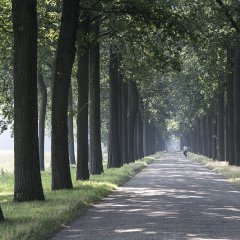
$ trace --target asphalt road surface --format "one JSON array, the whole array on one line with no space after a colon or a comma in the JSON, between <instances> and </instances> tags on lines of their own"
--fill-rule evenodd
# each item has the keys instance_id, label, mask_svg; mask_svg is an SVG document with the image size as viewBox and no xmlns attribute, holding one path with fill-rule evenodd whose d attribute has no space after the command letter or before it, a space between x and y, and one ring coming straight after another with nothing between
<instances>
[{"instance_id":1,"label":"asphalt road surface","mask_svg":"<svg viewBox=\"0 0 240 240\"><path fill-rule=\"evenodd\" d=\"M240 240L240 192L233 186L220 176L197 163L183 157L181 153L169 154L166 153L159 159L139 173L122 187L119 188L108 197L85 212L82 216L51 238L55 240L67 239L94 240L173 240L177 239L196 240L216 239L233 240Z\"/></svg>"}]
</instances>

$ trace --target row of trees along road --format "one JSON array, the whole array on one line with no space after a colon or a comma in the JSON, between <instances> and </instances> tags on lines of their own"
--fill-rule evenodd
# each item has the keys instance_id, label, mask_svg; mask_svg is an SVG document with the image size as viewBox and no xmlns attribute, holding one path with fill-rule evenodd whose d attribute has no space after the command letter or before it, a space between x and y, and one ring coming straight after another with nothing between
<instances>
[{"instance_id":1,"label":"row of trees along road","mask_svg":"<svg viewBox=\"0 0 240 240\"><path fill-rule=\"evenodd\" d=\"M186 140L194 151L210 156L210 152L219 158L223 156L223 149L231 155L231 147L235 146L235 157L232 163L237 164L238 154L237 142L239 142L237 134L232 141L233 128L238 129L238 107L239 49L235 48L238 38L238 16L239 2L231 1L227 4L219 0L205 0L200 3L185 1L146 1L142 0L126 1L105 1L65 0L56 2L44 0L1 0L0 31L1 44L0 53L1 62L0 71L0 83L1 131L5 130L10 123L14 121L14 150L15 154L14 167L14 200L20 202L44 199L40 170L44 170L44 137L47 125L52 135L52 157L51 162L53 190L72 188L69 162L75 163L74 148L73 119L77 118L77 180L87 180L91 174L101 174L103 170L103 162L101 141L108 144L108 167L119 167L162 149L166 135L168 118L174 118L182 132L182 142ZM0 220L4 219L0 207Z\"/></svg>"},{"instance_id":2,"label":"row of trees along road","mask_svg":"<svg viewBox=\"0 0 240 240\"><path fill-rule=\"evenodd\" d=\"M239 143L240 143L239 134L239 108L240 90L239 86L240 80L239 76L240 70L239 31L239 2L233 1L231 5L227 5L222 1L216 1L217 5L213 12L207 17L208 19L216 16L217 22L211 22L211 28L207 28L208 42L204 46L197 46L198 50L192 58L193 64L198 65L198 72L195 72L195 76L199 79L197 86L190 83L189 89L182 89L184 94L183 98L185 103L191 98L193 101L190 107L181 113L181 118L187 111L193 114L181 122L183 131L182 136L182 145L186 144L190 146L191 151L204 155L215 160L226 161L231 165L239 166L240 162ZM191 65L186 63L186 72L182 77L189 80L190 74L193 73ZM206 58L207 52L212 54ZM201 88L201 92L195 90ZM220 20L219 16L223 16Z\"/></svg>"}]
</instances>

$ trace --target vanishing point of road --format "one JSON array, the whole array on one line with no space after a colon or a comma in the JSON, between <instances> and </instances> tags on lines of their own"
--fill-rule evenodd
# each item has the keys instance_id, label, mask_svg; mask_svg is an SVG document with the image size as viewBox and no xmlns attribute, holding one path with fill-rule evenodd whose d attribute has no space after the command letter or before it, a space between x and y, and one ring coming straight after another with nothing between
<instances>
[{"instance_id":1,"label":"vanishing point of road","mask_svg":"<svg viewBox=\"0 0 240 240\"><path fill-rule=\"evenodd\" d=\"M224 178L196 162L192 160L184 158L181 153L166 154L143 170L123 186L114 191L110 196L86 211L83 215L54 236L53 240L69 239L88 240L173 240L177 239L190 240L215 240L219 239L224 240L240 240L240 192Z\"/></svg>"}]
</instances>

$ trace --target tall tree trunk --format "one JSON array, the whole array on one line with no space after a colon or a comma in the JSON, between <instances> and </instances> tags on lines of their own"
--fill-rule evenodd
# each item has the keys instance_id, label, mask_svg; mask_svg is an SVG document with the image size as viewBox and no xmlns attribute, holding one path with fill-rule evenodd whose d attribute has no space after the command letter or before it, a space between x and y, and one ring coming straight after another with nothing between
<instances>
[{"instance_id":1,"label":"tall tree trunk","mask_svg":"<svg viewBox=\"0 0 240 240\"><path fill-rule=\"evenodd\" d=\"M208 152L207 156L210 158L212 158L212 117L209 115L207 118L207 130L208 146Z\"/></svg>"},{"instance_id":2,"label":"tall tree trunk","mask_svg":"<svg viewBox=\"0 0 240 240\"><path fill-rule=\"evenodd\" d=\"M129 162L133 162L134 160L134 127L136 119L137 109L138 104L137 99L137 87L135 82L131 81L129 81L128 84L128 154Z\"/></svg>"},{"instance_id":3,"label":"tall tree trunk","mask_svg":"<svg viewBox=\"0 0 240 240\"><path fill-rule=\"evenodd\" d=\"M1 223L4 219L3 213L0 205L0 221Z\"/></svg>"},{"instance_id":4,"label":"tall tree trunk","mask_svg":"<svg viewBox=\"0 0 240 240\"><path fill-rule=\"evenodd\" d=\"M227 91L225 91L224 109L224 141L225 139L224 144L224 155L225 153L224 159L229 162L229 135L228 118L228 105L227 100L228 102L227 95Z\"/></svg>"},{"instance_id":5,"label":"tall tree trunk","mask_svg":"<svg viewBox=\"0 0 240 240\"><path fill-rule=\"evenodd\" d=\"M197 131L195 127L194 132L194 147L193 151L196 155L197 151Z\"/></svg>"},{"instance_id":6,"label":"tall tree trunk","mask_svg":"<svg viewBox=\"0 0 240 240\"><path fill-rule=\"evenodd\" d=\"M202 140L201 127L201 123L200 118L197 122L198 130L198 153L201 155L203 155L202 147L203 148L202 146L203 144Z\"/></svg>"},{"instance_id":7,"label":"tall tree trunk","mask_svg":"<svg viewBox=\"0 0 240 240\"><path fill-rule=\"evenodd\" d=\"M208 158L209 154L209 144L210 146L209 141L209 130L208 121L208 117L206 116L204 117L205 125L205 156L207 156Z\"/></svg>"},{"instance_id":8,"label":"tall tree trunk","mask_svg":"<svg viewBox=\"0 0 240 240\"><path fill-rule=\"evenodd\" d=\"M101 133L100 110L100 53L99 42L97 40L90 44L90 65L89 63L90 71L89 96L90 101L89 110L89 114L90 146L90 173L94 175L95 174L101 174L103 171L102 159L101 140ZM90 31L94 36L96 40L99 37L99 23L97 19L96 21L91 24Z\"/></svg>"},{"instance_id":9,"label":"tall tree trunk","mask_svg":"<svg viewBox=\"0 0 240 240\"><path fill-rule=\"evenodd\" d=\"M194 134L193 130L191 130L190 135L190 150L193 151L194 147Z\"/></svg>"},{"instance_id":10,"label":"tall tree trunk","mask_svg":"<svg viewBox=\"0 0 240 240\"><path fill-rule=\"evenodd\" d=\"M159 139L158 137L159 141L159 145L158 143L159 148L158 149L159 151L163 151L164 150L163 143L163 138L161 128L159 131Z\"/></svg>"},{"instance_id":11,"label":"tall tree trunk","mask_svg":"<svg viewBox=\"0 0 240 240\"><path fill-rule=\"evenodd\" d=\"M195 127L194 132L194 144L193 142L194 146L193 144L193 151L192 149L193 153L197 153L197 131Z\"/></svg>"},{"instance_id":12,"label":"tall tree trunk","mask_svg":"<svg viewBox=\"0 0 240 240\"><path fill-rule=\"evenodd\" d=\"M212 159L215 160L217 159L217 116L214 112L214 115L212 121Z\"/></svg>"},{"instance_id":13,"label":"tall tree trunk","mask_svg":"<svg viewBox=\"0 0 240 240\"><path fill-rule=\"evenodd\" d=\"M143 148L144 156L147 156L148 155L147 142L147 119L145 116L143 123Z\"/></svg>"},{"instance_id":14,"label":"tall tree trunk","mask_svg":"<svg viewBox=\"0 0 240 240\"><path fill-rule=\"evenodd\" d=\"M108 161L108 168L120 167L121 165L120 147L119 136L119 120L118 113L119 115L118 104L118 92L118 60L117 56L115 52L114 53L111 46L110 50L109 69L109 77L110 99L110 125L109 140Z\"/></svg>"},{"instance_id":15,"label":"tall tree trunk","mask_svg":"<svg viewBox=\"0 0 240 240\"><path fill-rule=\"evenodd\" d=\"M80 21L78 35L79 36L78 43L78 70L77 74L78 84L78 97L77 120L77 167L76 180L88 180L89 178L88 156L89 152L88 143L88 103L89 81L89 43L82 40L82 36L87 36L89 32L90 20L90 16L86 13L82 13L84 14L80 17Z\"/></svg>"},{"instance_id":16,"label":"tall tree trunk","mask_svg":"<svg viewBox=\"0 0 240 240\"><path fill-rule=\"evenodd\" d=\"M41 66L39 69L38 76L38 81L39 91L41 95L40 107L39 114L39 150L40 166L40 170L44 171L45 169L44 150L45 131L45 121L47 102L47 89L44 80Z\"/></svg>"},{"instance_id":17,"label":"tall tree trunk","mask_svg":"<svg viewBox=\"0 0 240 240\"><path fill-rule=\"evenodd\" d=\"M225 91L221 90L218 95L217 102L217 159L220 161L224 161L225 154L224 153L224 116L224 92Z\"/></svg>"},{"instance_id":18,"label":"tall tree trunk","mask_svg":"<svg viewBox=\"0 0 240 240\"><path fill-rule=\"evenodd\" d=\"M202 151L202 155L206 156L206 149L207 143L206 139L207 141L206 134L206 119L204 116L201 120L201 136L202 148L201 153Z\"/></svg>"},{"instance_id":19,"label":"tall tree trunk","mask_svg":"<svg viewBox=\"0 0 240 240\"><path fill-rule=\"evenodd\" d=\"M234 51L233 49L229 49L227 55L228 72L227 79L227 103L228 107L227 108L228 110L227 115L228 113L228 119L227 117L228 123L228 143L229 155L228 159L227 159L230 165L234 165L235 163L235 153L234 134L234 101L233 82L233 65Z\"/></svg>"},{"instance_id":20,"label":"tall tree trunk","mask_svg":"<svg viewBox=\"0 0 240 240\"><path fill-rule=\"evenodd\" d=\"M154 123L152 123L152 138L151 136L152 140L152 154L155 154L156 152L156 128Z\"/></svg>"},{"instance_id":21,"label":"tall tree trunk","mask_svg":"<svg viewBox=\"0 0 240 240\"><path fill-rule=\"evenodd\" d=\"M147 143L148 155L151 155L152 153L152 131L151 126L151 122L150 120L147 124Z\"/></svg>"},{"instance_id":22,"label":"tall tree trunk","mask_svg":"<svg viewBox=\"0 0 240 240\"><path fill-rule=\"evenodd\" d=\"M74 134L73 117L73 104L72 89L71 84L69 89L68 104L68 142L69 156L69 160L70 164L76 164L75 158L74 141Z\"/></svg>"},{"instance_id":23,"label":"tall tree trunk","mask_svg":"<svg viewBox=\"0 0 240 240\"><path fill-rule=\"evenodd\" d=\"M180 149L182 150L184 145L183 140L183 133L181 133L180 140Z\"/></svg>"},{"instance_id":24,"label":"tall tree trunk","mask_svg":"<svg viewBox=\"0 0 240 240\"><path fill-rule=\"evenodd\" d=\"M38 125L38 115L37 82L37 23L36 0L24 0L20 1L16 0L12 0L13 25L14 37L14 177L14 201L21 201L44 200L40 171L39 156Z\"/></svg>"},{"instance_id":25,"label":"tall tree trunk","mask_svg":"<svg viewBox=\"0 0 240 240\"><path fill-rule=\"evenodd\" d=\"M142 110L140 105L139 110L137 116L137 154L139 159L143 158L144 157L143 148L143 123Z\"/></svg>"},{"instance_id":26,"label":"tall tree trunk","mask_svg":"<svg viewBox=\"0 0 240 240\"><path fill-rule=\"evenodd\" d=\"M128 124L127 120L128 104L128 90L127 83L123 81L122 84L122 159L123 163L129 163L128 156Z\"/></svg>"},{"instance_id":27,"label":"tall tree trunk","mask_svg":"<svg viewBox=\"0 0 240 240\"><path fill-rule=\"evenodd\" d=\"M79 0L63 0L63 4L61 24L57 53L53 86L52 107L52 190L63 189L72 189L72 183L69 162L68 139L68 127L67 123L68 105L68 99L71 76L72 68L75 56L75 47L76 35L79 11Z\"/></svg>"},{"instance_id":28,"label":"tall tree trunk","mask_svg":"<svg viewBox=\"0 0 240 240\"><path fill-rule=\"evenodd\" d=\"M234 92L234 130L235 154L235 164L236 166L240 166L240 122L240 48L236 48L235 50L234 63L234 72L233 76L234 80L233 86Z\"/></svg>"},{"instance_id":29,"label":"tall tree trunk","mask_svg":"<svg viewBox=\"0 0 240 240\"><path fill-rule=\"evenodd\" d=\"M138 132L138 128L137 123L138 125L138 119L137 119L138 117L136 116L136 121L134 127L134 146L133 150L134 156L134 161L138 159L137 144ZM137 114L138 116L138 113Z\"/></svg>"},{"instance_id":30,"label":"tall tree trunk","mask_svg":"<svg viewBox=\"0 0 240 240\"><path fill-rule=\"evenodd\" d=\"M120 70L121 68L121 57L118 56L118 86L118 106L118 125L119 139L120 157L120 163L122 167L124 163L123 157L122 159L123 154L122 137L123 139L122 134L123 130L122 129L123 125L122 118L122 91L123 75Z\"/></svg>"}]
</instances>

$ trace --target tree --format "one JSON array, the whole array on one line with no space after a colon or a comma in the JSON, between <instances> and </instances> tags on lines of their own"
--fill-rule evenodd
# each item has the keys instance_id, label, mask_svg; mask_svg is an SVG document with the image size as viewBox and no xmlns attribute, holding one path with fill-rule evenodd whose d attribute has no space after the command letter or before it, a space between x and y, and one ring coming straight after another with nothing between
<instances>
[{"instance_id":1,"label":"tree","mask_svg":"<svg viewBox=\"0 0 240 240\"><path fill-rule=\"evenodd\" d=\"M1 223L4 219L3 213L0 205L0 221Z\"/></svg>"},{"instance_id":2,"label":"tree","mask_svg":"<svg viewBox=\"0 0 240 240\"><path fill-rule=\"evenodd\" d=\"M43 0L38 0L38 31L38 86L39 94L38 92L39 104L39 145L40 167L41 170L44 170L45 166L44 158L45 142L45 134L48 130L49 123L51 114L51 108L52 84L54 72L54 66L53 62L55 61L57 42L58 38L60 22L61 13L60 6L60 0L56 5L56 3Z\"/></svg>"},{"instance_id":3,"label":"tree","mask_svg":"<svg viewBox=\"0 0 240 240\"><path fill-rule=\"evenodd\" d=\"M38 72L38 88L41 95L40 107L39 114L39 150L40 166L40 170L44 171L45 170L44 151L45 130L45 120L46 116L47 98L47 89L44 80L43 75L42 68L40 65Z\"/></svg>"},{"instance_id":4,"label":"tree","mask_svg":"<svg viewBox=\"0 0 240 240\"><path fill-rule=\"evenodd\" d=\"M135 137L134 130L134 125L135 127L138 105L138 96L136 82L133 82L133 80L130 80L128 83L128 158L129 162L134 162L135 158L134 157L134 135Z\"/></svg>"},{"instance_id":5,"label":"tree","mask_svg":"<svg viewBox=\"0 0 240 240\"><path fill-rule=\"evenodd\" d=\"M122 109L121 113L122 119L121 118L122 125L122 129L121 127L122 132L121 136L122 136L121 142L122 148L122 159L123 163L129 163L128 152L128 131L127 118L127 114L128 98L127 83L124 81L122 81L122 91L121 98L122 104L121 102Z\"/></svg>"},{"instance_id":6,"label":"tree","mask_svg":"<svg viewBox=\"0 0 240 240\"><path fill-rule=\"evenodd\" d=\"M139 110L137 114L137 158L140 159L144 157L143 146L143 110L140 102L139 104Z\"/></svg>"},{"instance_id":7,"label":"tree","mask_svg":"<svg viewBox=\"0 0 240 240\"><path fill-rule=\"evenodd\" d=\"M78 96L77 119L77 171L76 176L77 180L89 180L88 155L89 148L88 145L88 108L89 78L89 41L88 37L90 24L90 15L86 12L81 12L80 19L78 31L78 42L77 40L78 48L78 70L77 74L78 86Z\"/></svg>"},{"instance_id":8,"label":"tree","mask_svg":"<svg viewBox=\"0 0 240 240\"><path fill-rule=\"evenodd\" d=\"M207 140L206 142L207 138L206 125L206 118L204 117L199 121L201 122L200 126L201 124L201 129L202 145L202 149L201 151L204 156L206 156L207 149L206 151L207 145Z\"/></svg>"},{"instance_id":9,"label":"tree","mask_svg":"<svg viewBox=\"0 0 240 240\"><path fill-rule=\"evenodd\" d=\"M212 159L215 160L217 159L217 116L214 112L214 115L212 123L212 130L213 128L212 137Z\"/></svg>"},{"instance_id":10,"label":"tree","mask_svg":"<svg viewBox=\"0 0 240 240\"><path fill-rule=\"evenodd\" d=\"M227 55L227 62L228 66L227 71L227 107L228 113L227 111L228 116L227 121L228 119L228 135L229 139L228 143L229 155L229 159L227 159L230 165L234 165L235 163L235 154L234 135L234 102L233 83L233 65L234 51L233 49L229 49Z\"/></svg>"},{"instance_id":11,"label":"tree","mask_svg":"<svg viewBox=\"0 0 240 240\"><path fill-rule=\"evenodd\" d=\"M16 0L12 0L14 40L14 173L15 177L14 182L14 201L21 201L44 200L40 171L39 158L38 127L37 89L37 23L36 0L24 0L20 2Z\"/></svg>"},{"instance_id":12,"label":"tree","mask_svg":"<svg viewBox=\"0 0 240 240\"><path fill-rule=\"evenodd\" d=\"M225 157L224 152L224 93L223 89L219 92L217 100L217 147L218 155L217 159L220 161L224 161Z\"/></svg>"},{"instance_id":13,"label":"tree","mask_svg":"<svg viewBox=\"0 0 240 240\"><path fill-rule=\"evenodd\" d=\"M68 98L71 76L72 68L75 56L75 44L77 27L79 12L79 0L63 0L63 5L61 23L56 60L53 86L52 107L52 189L54 190L67 188L68 189L72 188L72 184L70 170L69 161L68 138L68 127L67 123L68 105Z\"/></svg>"},{"instance_id":14,"label":"tree","mask_svg":"<svg viewBox=\"0 0 240 240\"><path fill-rule=\"evenodd\" d=\"M119 100L118 95L119 69L119 62L117 54L113 49L113 46L110 47L109 66L109 75L110 97L110 128L109 139L108 160L108 168L119 167L122 165L120 147L120 138L119 133L120 135L119 127L120 129L119 106Z\"/></svg>"},{"instance_id":15,"label":"tree","mask_svg":"<svg viewBox=\"0 0 240 240\"><path fill-rule=\"evenodd\" d=\"M96 16L90 27L90 32L93 37L91 44L90 42L89 69L90 67L89 76L89 127L90 135L89 133L90 139L90 157L89 161L90 171L91 174L101 174L103 171L102 159L101 140L101 136L100 105L100 59L99 36L99 20Z\"/></svg>"},{"instance_id":16,"label":"tree","mask_svg":"<svg viewBox=\"0 0 240 240\"><path fill-rule=\"evenodd\" d=\"M209 114L207 117L207 138L208 148L207 157L212 158L212 114Z\"/></svg>"},{"instance_id":17,"label":"tree","mask_svg":"<svg viewBox=\"0 0 240 240\"><path fill-rule=\"evenodd\" d=\"M234 136L235 156L235 164L236 166L240 166L240 134L238 134L240 131L240 86L240 48L236 48L235 50L234 59L234 64L233 83L234 103Z\"/></svg>"},{"instance_id":18,"label":"tree","mask_svg":"<svg viewBox=\"0 0 240 240\"><path fill-rule=\"evenodd\" d=\"M70 83L70 85L68 99L68 140L69 158L70 164L76 164L75 158L74 143L74 135L73 118L74 113L73 108L73 104L72 87Z\"/></svg>"}]
</instances>

